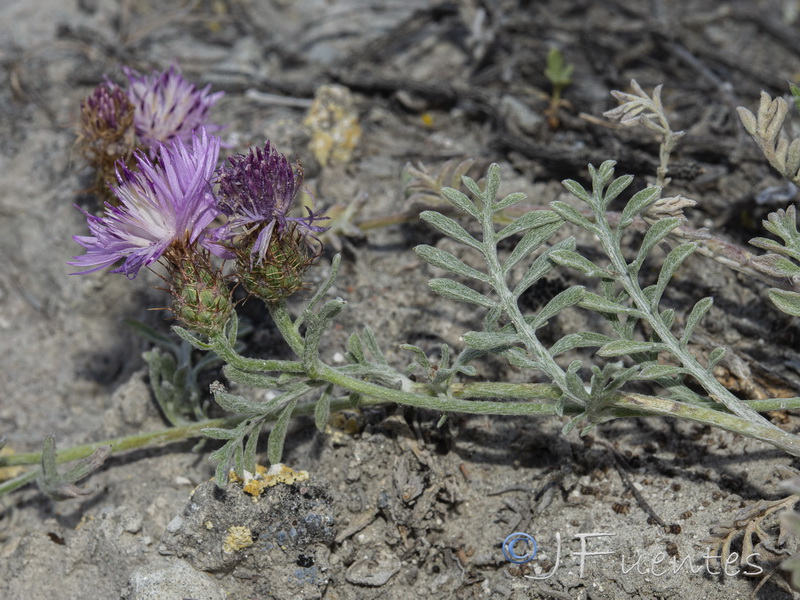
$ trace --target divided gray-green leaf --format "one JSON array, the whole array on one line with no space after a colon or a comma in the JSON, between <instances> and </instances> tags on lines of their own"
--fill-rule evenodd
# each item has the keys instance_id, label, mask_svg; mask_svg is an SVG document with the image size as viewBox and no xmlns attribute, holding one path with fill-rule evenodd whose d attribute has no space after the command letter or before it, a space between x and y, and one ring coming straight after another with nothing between
<instances>
[{"instance_id":1,"label":"divided gray-green leaf","mask_svg":"<svg viewBox=\"0 0 800 600\"><path fill-rule=\"evenodd\" d=\"M364 342L375 362L382 365L388 365L388 363L376 340L374 332L371 327L365 326L363 333Z\"/></svg>"},{"instance_id":2,"label":"divided gray-green leaf","mask_svg":"<svg viewBox=\"0 0 800 600\"><path fill-rule=\"evenodd\" d=\"M360 336L356 333L352 333L348 340L348 358L350 362L358 364L364 364L366 361Z\"/></svg>"},{"instance_id":3,"label":"divided gray-green leaf","mask_svg":"<svg viewBox=\"0 0 800 600\"><path fill-rule=\"evenodd\" d=\"M504 209L514 205L522 201L526 198L526 194L517 192L518 193L512 193L506 196L502 199L497 202L493 205L493 212L498 212Z\"/></svg>"},{"instance_id":4,"label":"divided gray-green leaf","mask_svg":"<svg viewBox=\"0 0 800 600\"><path fill-rule=\"evenodd\" d=\"M768 290L769 299L783 312L793 316L800 316L800 295L796 292L773 288L773 289Z\"/></svg>"},{"instance_id":5,"label":"divided gray-green leaf","mask_svg":"<svg viewBox=\"0 0 800 600\"><path fill-rule=\"evenodd\" d=\"M463 193L453 188L446 187L441 190L442 195L452 204L477 220L479 217L479 211L473 202Z\"/></svg>"},{"instance_id":6,"label":"divided gray-green leaf","mask_svg":"<svg viewBox=\"0 0 800 600\"><path fill-rule=\"evenodd\" d=\"M578 253L570 250L558 250L550 253L550 259L561 266L577 270L589 277L611 277L607 271L598 267L593 263Z\"/></svg>"},{"instance_id":7,"label":"divided gray-green leaf","mask_svg":"<svg viewBox=\"0 0 800 600\"><path fill-rule=\"evenodd\" d=\"M450 253L428 245L421 245L414 248L414 252L425 261L434 266L450 272L464 276L473 278L483 282L487 283L491 280L487 275L467 265Z\"/></svg>"},{"instance_id":8,"label":"divided gray-green leaf","mask_svg":"<svg viewBox=\"0 0 800 600\"><path fill-rule=\"evenodd\" d=\"M330 417L330 409L332 386L328 385L323 391L315 406L314 416L316 429L323 434Z\"/></svg>"},{"instance_id":9,"label":"divided gray-green leaf","mask_svg":"<svg viewBox=\"0 0 800 600\"><path fill-rule=\"evenodd\" d=\"M541 327L551 318L566 308L576 305L582 300L586 293L584 286L574 286L561 292L552 298L538 313L531 324L532 329L536 330Z\"/></svg>"},{"instance_id":10,"label":"divided gray-green leaf","mask_svg":"<svg viewBox=\"0 0 800 600\"><path fill-rule=\"evenodd\" d=\"M222 368L222 373L230 380L245 385L256 388L267 389L280 387L278 379L270 375L249 371L244 371L228 364Z\"/></svg>"},{"instance_id":11,"label":"divided gray-green leaf","mask_svg":"<svg viewBox=\"0 0 800 600\"><path fill-rule=\"evenodd\" d=\"M321 301L333 284L336 279L341 263L341 253L338 253L333 256L331 263L330 271L326 279L313 295L300 315L295 322L295 327L298 329L308 316L313 314L313 308Z\"/></svg>"},{"instance_id":12,"label":"divided gray-green leaf","mask_svg":"<svg viewBox=\"0 0 800 600\"><path fill-rule=\"evenodd\" d=\"M783 255L790 256L797 259L798 257L788 248L773 240L766 238L762 238L754 238L749 241L750 244L756 247Z\"/></svg>"},{"instance_id":13,"label":"divided gray-green leaf","mask_svg":"<svg viewBox=\"0 0 800 600\"><path fill-rule=\"evenodd\" d=\"M659 198L661 192L661 188L657 186L653 186L642 190L635 194L626 205L622 212L618 228L621 230L627 228L633 222L634 218L646 209Z\"/></svg>"},{"instance_id":14,"label":"divided gray-green leaf","mask_svg":"<svg viewBox=\"0 0 800 600\"><path fill-rule=\"evenodd\" d=\"M530 357L524 349L516 346L510 346L499 353L507 359L510 365L520 369L534 369L541 370L542 366L539 362L532 359Z\"/></svg>"},{"instance_id":15,"label":"divided gray-green leaf","mask_svg":"<svg viewBox=\"0 0 800 600\"><path fill-rule=\"evenodd\" d=\"M492 163L487 170L487 175L485 181L486 183L483 195L484 202L487 204L493 203L498 191L500 180L500 166L496 163Z\"/></svg>"},{"instance_id":16,"label":"divided gray-green leaf","mask_svg":"<svg viewBox=\"0 0 800 600\"><path fill-rule=\"evenodd\" d=\"M713 369L723 358L727 352L726 348L722 347L718 347L710 352L709 357L708 363L706 368L710 374Z\"/></svg>"},{"instance_id":17,"label":"divided gray-green leaf","mask_svg":"<svg viewBox=\"0 0 800 600\"><path fill-rule=\"evenodd\" d=\"M239 414L249 416L258 416L266 414L264 408L264 404L252 401L241 396L232 394L222 390L214 390L214 400L226 411L235 414Z\"/></svg>"},{"instance_id":18,"label":"divided gray-green leaf","mask_svg":"<svg viewBox=\"0 0 800 600\"><path fill-rule=\"evenodd\" d=\"M550 253L562 250L574 250L576 243L575 238L571 237L557 243L545 251L535 259L531 266L514 289L512 293L515 298L519 296L546 274L553 268L554 263L550 258Z\"/></svg>"},{"instance_id":19,"label":"divided gray-green leaf","mask_svg":"<svg viewBox=\"0 0 800 600\"><path fill-rule=\"evenodd\" d=\"M243 457L243 469L250 473L255 473L256 467L256 458L257 448L261 427L264 422L258 421L250 431L244 448Z\"/></svg>"},{"instance_id":20,"label":"divided gray-green leaf","mask_svg":"<svg viewBox=\"0 0 800 600\"><path fill-rule=\"evenodd\" d=\"M565 220L577 226L594 233L598 233L597 226L591 222L574 207L564 202L558 201L550 202L550 207Z\"/></svg>"},{"instance_id":21,"label":"divided gray-green leaf","mask_svg":"<svg viewBox=\"0 0 800 600\"><path fill-rule=\"evenodd\" d=\"M577 375L577 371L581 368L582 364L580 361L573 361L569 366L565 374L565 383L568 391L573 398L577 398L584 404L589 402L590 396L585 387L584 383L581 378Z\"/></svg>"},{"instance_id":22,"label":"divided gray-green leaf","mask_svg":"<svg viewBox=\"0 0 800 600\"><path fill-rule=\"evenodd\" d=\"M688 372L686 369L676 366L656 364L650 364L640 370L637 377L638 379L649 380L659 379L667 377L672 377L684 374Z\"/></svg>"},{"instance_id":23,"label":"divided gray-green leaf","mask_svg":"<svg viewBox=\"0 0 800 600\"><path fill-rule=\"evenodd\" d=\"M215 485L220 488L225 487L228 479L228 474L231 460L233 456L235 449L241 442L240 438L238 441L232 440L228 442L220 448L209 453L209 460L217 463L215 471Z\"/></svg>"},{"instance_id":24,"label":"divided gray-green leaf","mask_svg":"<svg viewBox=\"0 0 800 600\"><path fill-rule=\"evenodd\" d=\"M561 220L531 230L521 239L503 265L503 273L507 274L513 266L539 248L541 244L554 235L561 228Z\"/></svg>"},{"instance_id":25,"label":"divided gray-green leaf","mask_svg":"<svg viewBox=\"0 0 800 600\"><path fill-rule=\"evenodd\" d=\"M562 185L573 195L577 198L588 204L591 204L591 199L589 193L575 180L569 179L562 181Z\"/></svg>"},{"instance_id":26,"label":"divided gray-green leaf","mask_svg":"<svg viewBox=\"0 0 800 600\"><path fill-rule=\"evenodd\" d=\"M497 303L492 300L472 289L460 283L449 279L439 278L435 278L428 282L429 287L436 293L446 298L466 303L492 308Z\"/></svg>"},{"instance_id":27,"label":"divided gray-green leaf","mask_svg":"<svg viewBox=\"0 0 800 600\"><path fill-rule=\"evenodd\" d=\"M687 318L683 333L680 342L682 346L687 347L694 330L699 323L712 306L714 301L712 297L705 297L698 301L693 307Z\"/></svg>"},{"instance_id":28,"label":"divided gray-green leaf","mask_svg":"<svg viewBox=\"0 0 800 600\"><path fill-rule=\"evenodd\" d=\"M212 439L223 440L229 440L234 439L237 430L218 428L205 428L200 431L204 436Z\"/></svg>"},{"instance_id":29,"label":"divided gray-green leaf","mask_svg":"<svg viewBox=\"0 0 800 600\"><path fill-rule=\"evenodd\" d=\"M600 356L607 357L626 356L641 353L656 353L666 351L667 349L666 344L660 343L620 339L608 343L601 347L596 353Z\"/></svg>"},{"instance_id":30,"label":"divided gray-green leaf","mask_svg":"<svg viewBox=\"0 0 800 600\"><path fill-rule=\"evenodd\" d=\"M602 163L598 169L595 169L592 164L587 165L592 180L594 196L599 197L603 188L605 187L613 176L615 171L616 161L608 160Z\"/></svg>"},{"instance_id":31,"label":"divided gray-green leaf","mask_svg":"<svg viewBox=\"0 0 800 600\"><path fill-rule=\"evenodd\" d=\"M468 346L480 350L490 350L506 346L510 346L521 343L520 337L516 332L512 333L490 332L474 332L466 332L463 336L464 343Z\"/></svg>"},{"instance_id":32,"label":"divided gray-green leaf","mask_svg":"<svg viewBox=\"0 0 800 600\"><path fill-rule=\"evenodd\" d=\"M671 329L674 323L675 317L675 313L674 309L665 309L660 315L662 321L667 328L667 329Z\"/></svg>"},{"instance_id":33,"label":"divided gray-green leaf","mask_svg":"<svg viewBox=\"0 0 800 600\"><path fill-rule=\"evenodd\" d=\"M462 176L462 182L467 189L477 198L482 200L484 194L475 180L467 176Z\"/></svg>"},{"instance_id":34,"label":"divided gray-green leaf","mask_svg":"<svg viewBox=\"0 0 800 600\"><path fill-rule=\"evenodd\" d=\"M401 344L399 347L400 349L409 351L415 354L416 358L416 363L424 369L431 369L431 364L425 352L419 347L414 345L408 344Z\"/></svg>"},{"instance_id":35,"label":"divided gray-green leaf","mask_svg":"<svg viewBox=\"0 0 800 600\"><path fill-rule=\"evenodd\" d=\"M612 201L615 199L633 182L633 175L624 175L614 180L608 187L603 197L602 209L607 210Z\"/></svg>"},{"instance_id":36,"label":"divided gray-green leaf","mask_svg":"<svg viewBox=\"0 0 800 600\"><path fill-rule=\"evenodd\" d=\"M280 463L285 439L289 421L299 398L294 397L281 412L274 426L269 435L267 453L270 464L275 464Z\"/></svg>"},{"instance_id":37,"label":"divided gray-green leaf","mask_svg":"<svg viewBox=\"0 0 800 600\"><path fill-rule=\"evenodd\" d=\"M448 237L475 249L479 251L483 249L482 244L468 233L465 229L454 220L439 213L434 211L425 211L420 214L420 218Z\"/></svg>"},{"instance_id":38,"label":"divided gray-green leaf","mask_svg":"<svg viewBox=\"0 0 800 600\"><path fill-rule=\"evenodd\" d=\"M680 219L673 217L658 220L650 227L644 237L635 261L629 265L629 272L633 275L637 275L645 259L652 248L670 234L674 229L680 225Z\"/></svg>"},{"instance_id":39,"label":"divided gray-green leaf","mask_svg":"<svg viewBox=\"0 0 800 600\"><path fill-rule=\"evenodd\" d=\"M651 302L651 306L655 310L665 289L669 282L670 278L674 275L685 259L693 253L697 247L696 243L682 244L673 249L667 256L662 266Z\"/></svg>"},{"instance_id":40,"label":"divided gray-green leaf","mask_svg":"<svg viewBox=\"0 0 800 600\"><path fill-rule=\"evenodd\" d=\"M567 334L556 342L549 350L552 357L577 348L592 347L599 347L605 345L613 339L605 335L593 332L584 331L575 333Z\"/></svg>"},{"instance_id":41,"label":"divided gray-green leaf","mask_svg":"<svg viewBox=\"0 0 800 600\"><path fill-rule=\"evenodd\" d=\"M553 223L559 223L563 222L560 216L549 210L533 210L516 219L497 233L496 236L497 241L500 241L515 234L531 229L544 226Z\"/></svg>"}]
</instances>

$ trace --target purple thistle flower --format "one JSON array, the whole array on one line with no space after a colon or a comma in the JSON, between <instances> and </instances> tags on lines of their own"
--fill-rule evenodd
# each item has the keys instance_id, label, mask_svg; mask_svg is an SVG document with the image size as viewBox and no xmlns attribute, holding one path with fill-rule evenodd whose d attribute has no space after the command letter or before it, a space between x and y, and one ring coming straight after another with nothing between
<instances>
[{"instance_id":1,"label":"purple thistle flower","mask_svg":"<svg viewBox=\"0 0 800 600\"><path fill-rule=\"evenodd\" d=\"M205 122L209 109L224 95L224 91L209 94L210 84L201 90L181 76L174 64L168 70L161 73L155 71L149 76L144 76L127 67L122 67L130 83L128 96L135 108L134 123L137 136L146 144L153 148L159 143L165 143L180 139L185 143L189 142L194 131L201 126L205 127L210 134L222 129L219 126Z\"/></svg>"},{"instance_id":2,"label":"purple thistle flower","mask_svg":"<svg viewBox=\"0 0 800 600\"><path fill-rule=\"evenodd\" d=\"M96 87L92 92L81 104L81 113L83 130L88 137L95 138L109 137L113 140L123 136L132 123L134 108L124 90L106 78L103 83Z\"/></svg>"},{"instance_id":3,"label":"purple thistle flower","mask_svg":"<svg viewBox=\"0 0 800 600\"><path fill-rule=\"evenodd\" d=\"M85 212L91 236L73 236L75 240L87 249L87 253L68 263L85 269L74 274L83 274L111 266L123 259L123 264L110 272L123 273L131 279L135 277L141 267L157 261L174 244L189 246L199 242L213 252L220 253L213 240L206 237L206 229L219 213L211 188L211 182L218 157L220 140L201 129L200 136L194 135L191 149L177 138L171 146L159 145L158 160L155 165L140 151L136 155L139 172L134 172L118 162L117 177L120 186L112 188L121 204L117 207L106 203L104 217L96 217Z\"/></svg>"},{"instance_id":4,"label":"purple thistle flower","mask_svg":"<svg viewBox=\"0 0 800 600\"><path fill-rule=\"evenodd\" d=\"M232 236L238 229L249 235L262 227L251 250L251 256L258 256L258 263L263 261L273 234L283 235L292 223L301 235L323 232L327 228L313 224L319 220L328 219L314 214L309 208L306 217L292 217L286 216L302 186L302 169L294 170L285 156L281 154L267 141L264 148L251 149L248 155L236 155L228 158L228 164L221 168L218 177L219 186L218 207L229 219L224 228L225 235Z\"/></svg>"}]
</instances>

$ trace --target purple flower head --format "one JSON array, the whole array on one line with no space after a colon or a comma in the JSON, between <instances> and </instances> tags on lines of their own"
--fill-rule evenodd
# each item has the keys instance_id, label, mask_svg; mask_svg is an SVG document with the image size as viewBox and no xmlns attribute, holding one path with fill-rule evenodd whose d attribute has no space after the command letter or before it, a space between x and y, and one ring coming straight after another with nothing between
<instances>
[{"instance_id":1,"label":"purple flower head","mask_svg":"<svg viewBox=\"0 0 800 600\"><path fill-rule=\"evenodd\" d=\"M267 141L264 148L251 149L248 155L236 155L228 158L228 163L221 168L218 177L219 187L218 208L229 217L225 230L230 237L239 229L247 234L260 230L251 250L251 256L258 256L258 262L263 261L273 234L283 235L292 223L301 235L324 232L326 228L314 224L317 220L327 219L314 214L310 209L306 217L292 217L286 216L302 186L302 169L294 170L285 156L281 154Z\"/></svg>"},{"instance_id":2,"label":"purple flower head","mask_svg":"<svg viewBox=\"0 0 800 600\"><path fill-rule=\"evenodd\" d=\"M219 213L211 189L211 183L219 152L219 138L209 136L201 129L199 138L196 134L190 148L177 138L171 146L160 145L156 165L140 151L136 155L139 172L134 172L118 162L117 177L119 185L112 189L121 203L118 207L106 203L104 217L98 217L85 213L91 236L73 236L76 241L88 250L67 264L85 268L75 274L83 274L111 266L123 259L123 264L112 271L134 278L141 267L156 261L174 244L189 246L199 242L214 252L212 240L206 238L206 229Z\"/></svg>"},{"instance_id":3,"label":"purple flower head","mask_svg":"<svg viewBox=\"0 0 800 600\"><path fill-rule=\"evenodd\" d=\"M128 96L135 109L134 123L137 136L146 144L153 148L159 143L171 142L178 139L185 143L189 142L194 131L201 126L205 127L210 134L222 128L205 122L209 109L223 96L224 92L209 94L210 84L201 90L181 76L173 64L168 70L161 73L154 71L150 76L142 75L127 67L122 67L130 83Z\"/></svg>"},{"instance_id":4,"label":"purple flower head","mask_svg":"<svg viewBox=\"0 0 800 600\"><path fill-rule=\"evenodd\" d=\"M113 139L121 138L133 122L134 116L134 108L125 91L113 82L107 80L94 89L90 95L81 103L81 117L83 130L88 137L93 138L107 137Z\"/></svg>"}]
</instances>

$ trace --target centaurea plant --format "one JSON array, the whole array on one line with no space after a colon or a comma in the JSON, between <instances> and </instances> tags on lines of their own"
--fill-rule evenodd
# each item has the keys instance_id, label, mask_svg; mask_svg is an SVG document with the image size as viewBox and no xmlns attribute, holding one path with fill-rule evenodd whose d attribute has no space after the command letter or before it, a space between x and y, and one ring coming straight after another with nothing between
<instances>
[{"instance_id":1,"label":"centaurea plant","mask_svg":"<svg viewBox=\"0 0 800 600\"><path fill-rule=\"evenodd\" d=\"M120 168L116 191L121 207L107 206L105 217L86 216L92 236L75 237L88 253L72 261L83 273L116 265L113 271L133 277L143 265L164 261L172 281L178 335L196 348L213 352L225 363L224 373L231 381L273 391L268 400L258 401L230 393L218 382L211 387L215 400L232 417L173 428L136 441L139 445L201 434L224 443L210 455L217 463L216 482L223 486L232 466L240 476L254 472L259 436L267 423L274 421L267 445L267 460L279 463L290 417L310 413L322 430L331 412L348 406L390 402L448 413L570 416L565 432L579 425L582 432L614 418L655 415L677 417L726 429L766 442L800 457L800 438L764 420L759 411L800 407L800 399L739 400L713 376L714 366L724 359L725 348L716 348L702 361L694 350L691 336L714 302L703 297L688 311L679 330L675 310L661 308L661 300L673 276L697 247L695 242L677 244L666 254L655 283L643 285L642 266L682 223L680 211L691 204L674 199L665 213L660 186L650 186L630 196L620 214L609 219L609 206L634 182L632 176L615 177L613 160L589 169L590 187L569 179L562 183L584 209L556 200L548 210L515 211L526 196L518 192L498 199L499 166L489 166L483 185L466 176L460 179L469 195L450 186L440 194L463 219L459 220L435 211L422 212L422 220L482 259L483 268L473 267L456 255L426 244L414 249L420 258L448 274L430 281L433 292L484 313L482 329L463 333L464 348L456 354L445 344L436 363L420 348L404 344L413 359L402 369L390 365L369 326L349 337L345 364L332 366L320 359L320 342L345 302L340 298L324 299L337 277L341 257L333 257L329 276L294 317L285 303L320 250L315 239L323 228L317 215L289 216L301 185L301 173L269 145L233 159L213 174L218 142L202 131L189 148L181 139L159 147L156 163L138 153L139 176ZM295 357L287 360L247 358L235 349L238 321L230 299L229 282L236 281L261 298ZM558 267L579 272L588 285L575 285L554 296L535 313L524 312L518 298ZM609 326L603 331L574 331L547 345L539 332L556 315L568 307L597 312ZM474 361L494 353L541 383L474 382ZM603 262L580 253L574 237L548 241L569 225L591 232L606 257ZM586 367L578 358L565 365L563 355L588 348L607 363ZM630 255L622 241L633 225L647 230L638 250ZM60 453L60 461L88 456L97 444ZM0 465L25 464L39 455L0 458ZM228 280L215 261L236 259ZM0 487L0 491L16 488L33 477L29 474ZM113 449L130 448L131 440L108 440ZM515 239L511 253L500 252L499 243ZM226 225L211 225L220 214L228 219ZM653 394L640 393L642 382L653 387Z\"/></svg>"}]
</instances>

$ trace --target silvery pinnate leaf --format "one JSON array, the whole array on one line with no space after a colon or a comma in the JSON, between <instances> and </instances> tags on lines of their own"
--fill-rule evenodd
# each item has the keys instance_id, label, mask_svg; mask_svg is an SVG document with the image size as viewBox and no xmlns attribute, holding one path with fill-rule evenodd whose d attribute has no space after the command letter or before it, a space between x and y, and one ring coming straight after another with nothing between
<instances>
[{"instance_id":1,"label":"silvery pinnate leaf","mask_svg":"<svg viewBox=\"0 0 800 600\"><path fill-rule=\"evenodd\" d=\"M485 183L485 187L483 193L483 201L488 204L491 203L493 204L496 197L500 181L500 168L497 163L493 163L488 167Z\"/></svg>"},{"instance_id":2,"label":"silvery pinnate leaf","mask_svg":"<svg viewBox=\"0 0 800 600\"><path fill-rule=\"evenodd\" d=\"M520 335L516 333L484 332L473 332L466 332L463 336L464 343L469 347L481 350L489 350L508 346L512 346L521 342Z\"/></svg>"},{"instance_id":3,"label":"silvery pinnate leaf","mask_svg":"<svg viewBox=\"0 0 800 600\"><path fill-rule=\"evenodd\" d=\"M680 225L680 219L672 217L659 220L652 224L646 233L642 242L636 258L629 266L629 272L633 275L637 275L645 259L652 248L667 237L674 229Z\"/></svg>"},{"instance_id":4,"label":"silvery pinnate leaf","mask_svg":"<svg viewBox=\"0 0 800 600\"><path fill-rule=\"evenodd\" d=\"M315 406L314 417L316 427L319 432L324 432L331 414L330 406L332 389L333 385L328 385L322 393Z\"/></svg>"},{"instance_id":5,"label":"silvery pinnate leaf","mask_svg":"<svg viewBox=\"0 0 800 600\"><path fill-rule=\"evenodd\" d=\"M608 336L593 332L584 331L575 333L567 334L550 347L550 355L555 356L572 350L577 348L594 347L599 347L604 345L613 340Z\"/></svg>"},{"instance_id":6,"label":"silvery pinnate leaf","mask_svg":"<svg viewBox=\"0 0 800 600\"><path fill-rule=\"evenodd\" d=\"M676 247L668 254L663 263L651 302L654 309L656 308L667 285L672 277L684 261L696 250L697 246L694 242L686 244L682 244Z\"/></svg>"},{"instance_id":7,"label":"silvery pinnate leaf","mask_svg":"<svg viewBox=\"0 0 800 600\"><path fill-rule=\"evenodd\" d=\"M616 314L627 314L641 318L645 315L637 310L626 306L618 302L613 301L593 293L587 292L578 304L579 306L599 313Z\"/></svg>"},{"instance_id":8,"label":"silvery pinnate leaf","mask_svg":"<svg viewBox=\"0 0 800 600\"><path fill-rule=\"evenodd\" d=\"M59 473L57 467L57 454L54 436L48 435L44 439L41 457L41 472L36 480L41 491L54 500L59 501L93 494L96 490L92 489L80 488L74 484L100 468L111 453L111 445L100 446L89 456L81 460L72 467L67 469L65 473Z\"/></svg>"},{"instance_id":9,"label":"silvery pinnate leaf","mask_svg":"<svg viewBox=\"0 0 800 600\"><path fill-rule=\"evenodd\" d=\"M388 365L388 363L385 356L378 345L374 332L371 327L365 326L363 334L364 341L374 360L377 364Z\"/></svg>"},{"instance_id":10,"label":"silvery pinnate leaf","mask_svg":"<svg viewBox=\"0 0 800 600\"><path fill-rule=\"evenodd\" d=\"M473 202L464 194L458 190L453 188L442 188L441 193L449 202L474 218L479 219L479 211Z\"/></svg>"},{"instance_id":11,"label":"silvery pinnate leaf","mask_svg":"<svg viewBox=\"0 0 800 600\"><path fill-rule=\"evenodd\" d=\"M542 227L556 223L560 224L562 220L557 214L552 211L546 210L535 210L525 214L518 218L502 229L496 235L496 239L500 241L515 234L528 230Z\"/></svg>"},{"instance_id":12,"label":"silvery pinnate leaf","mask_svg":"<svg viewBox=\"0 0 800 600\"><path fill-rule=\"evenodd\" d=\"M686 325L684 327L684 331L680 340L681 344L685 347L688 343L696 327L712 306L714 301L712 297L705 297L698 301L693 307L686 321Z\"/></svg>"},{"instance_id":13,"label":"silvery pinnate leaf","mask_svg":"<svg viewBox=\"0 0 800 600\"><path fill-rule=\"evenodd\" d=\"M597 355L605 357L611 357L622 356L641 353L654 353L666 351L667 347L661 343L620 339L607 343L598 350Z\"/></svg>"},{"instance_id":14,"label":"silvery pinnate leaf","mask_svg":"<svg viewBox=\"0 0 800 600\"><path fill-rule=\"evenodd\" d=\"M442 296L454 300L486 307L491 308L495 306L496 302L460 283L447 279L431 279L428 284L433 291Z\"/></svg>"},{"instance_id":15,"label":"silvery pinnate leaf","mask_svg":"<svg viewBox=\"0 0 800 600\"><path fill-rule=\"evenodd\" d=\"M545 325L548 320L566 308L576 305L582 300L586 293L584 286L574 286L561 292L552 298L531 320L529 324L535 330Z\"/></svg>"},{"instance_id":16,"label":"silvery pinnate leaf","mask_svg":"<svg viewBox=\"0 0 800 600\"><path fill-rule=\"evenodd\" d=\"M572 195L588 204L591 204L591 198L589 193L575 180L568 179L563 181L562 180L562 184Z\"/></svg>"},{"instance_id":17,"label":"silvery pinnate leaf","mask_svg":"<svg viewBox=\"0 0 800 600\"><path fill-rule=\"evenodd\" d=\"M707 367L706 366L707 371L712 372L713 368L722 360L727 352L726 348L718 347L713 350L709 353L709 357Z\"/></svg>"},{"instance_id":18,"label":"silvery pinnate leaf","mask_svg":"<svg viewBox=\"0 0 800 600\"><path fill-rule=\"evenodd\" d=\"M448 237L473 248L482 252L482 244L472 236L462 227L456 221L437 212L431 211L425 211L419 215L422 220L428 223Z\"/></svg>"},{"instance_id":19,"label":"silvery pinnate leaf","mask_svg":"<svg viewBox=\"0 0 800 600\"><path fill-rule=\"evenodd\" d=\"M571 237L557 243L545 251L535 259L531 266L514 289L512 293L514 297L518 297L545 275L553 268L554 264L550 257L550 253L562 250L574 250L576 243L575 238Z\"/></svg>"},{"instance_id":20,"label":"silvery pinnate leaf","mask_svg":"<svg viewBox=\"0 0 800 600\"><path fill-rule=\"evenodd\" d=\"M364 364L366 361L360 336L355 332L350 335L348 342L348 350L346 358L353 364Z\"/></svg>"},{"instance_id":21,"label":"silvery pinnate leaf","mask_svg":"<svg viewBox=\"0 0 800 600\"><path fill-rule=\"evenodd\" d=\"M516 204L524 200L527 196L523 193L513 193L508 195L493 205L493 212L498 212Z\"/></svg>"},{"instance_id":22,"label":"silvery pinnate leaf","mask_svg":"<svg viewBox=\"0 0 800 600\"><path fill-rule=\"evenodd\" d=\"M215 401L225 410L233 414L238 414L250 416L258 416L264 414L264 404L255 402L238 395L232 394L224 390L221 385L215 386L211 386Z\"/></svg>"},{"instance_id":23,"label":"silvery pinnate leaf","mask_svg":"<svg viewBox=\"0 0 800 600\"><path fill-rule=\"evenodd\" d=\"M434 266L453 273L479 280L483 282L487 283L491 280L487 275L467 265L450 253L428 245L421 245L414 248L414 252L421 258L428 263Z\"/></svg>"},{"instance_id":24,"label":"silvery pinnate leaf","mask_svg":"<svg viewBox=\"0 0 800 600\"><path fill-rule=\"evenodd\" d=\"M642 124L659 127L657 121L664 112L661 97L662 85L655 86L651 97L643 90L636 80L631 80L632 93L623 92L615 90L610 93L621 103L618 107L602 113L607 118L619 121L622 126L634 126Z\"/></svg>"},{"instance_id":25,"label":"silvery pinnate leaf","mask_svg":"<svg viewBox=\"0 0 800 600\"><path fill-rule=\"evenodd\" d=\"M285 439L289 421L299 398L294 397L286 406L282 411L269 435L268 442L268 449L267 453L270 464L275 464L280 463Z\"/></svg>"},{"instance_id":26,"label":"silvery pinnate leaf","mask_svg":"<svg viewBox=\"0 0 800 600\"><path fill-rule=\"evenodd\" d=\"M617 198L631 183L633 180L633 175L625 175L618 178L611 183L606 190L605 194L603 196L602 208L607 209L613 200Z\"/></svg>"},{"instance_id":27,"label":"silvery pinnate leaf","mask_svg":"<svg viewBox=\"0 0 800 600\"><path fill-rule=\"evenodd\" d=\"M645 380L647 379L652 380L670 377L687 373L687 370L683 368L675 366L658 364L652 364L646 366L639 371L636 378Z\"/></svg>"},{"instance_id":28,"label":"silvery pinnate leaf","mask_svg":"<svg viewBox=\"0 0 800 600\"><path fill-rule=\"evenodd\" d=\"M598 278L602 277L614 279L615 275L604 269L598 267L593 263L578 253L573 251L564 249L551 252L549 256L551 260L561 266L577 270L589 277L594 277Z\"/></svg>"},{"instance_id":29,"label":"silvery pinnate leaf","mask_svg":"<svg viewBox=\"0 0 800 600\"><path fill-rule=\"evenodd\" d=\"M633 221L636 216L647 210L650 205L657 201L662 189L656 185L642 190L638 192L631 198L623 209L618 228L621 230L627 228Z\"/></svg>"},{"instance_id":30,"label":"silvery pinnate leaf","mask_svg":"<svg viewBox=\"0 0 800 600\"><path fill-rule=\"evenodd\" d=\"M565 220L593 233L599 233L596 225L592 223L574 207L566 203L559 201L550 202L550 207Z\"/></svg>"},{"instance_id":31,"label":"silvery pinnate leaf","mask_svg":"<svg viewBox=\"0 0 800 600\"><path fill-rule=\"evenodd\" d=\"M517 244L512 252L503 264L502 270L504 274L508 274L513 266L539 248L543 243L551 238L560 228L563 222L559 220L534 228L527 232Z\"/></svg>"},{"instance_id":32,"label":"silvery pinnate leaf","mask_svg":"<svg viewBox=\"0 0 800 600\"><path fill-rule=\"evenodd\" d=\"M776 289L770 289L768 293L770 300L783 312L793 316L800 316L800 294L792 291Z\"/></svg>"}]
</instances>

